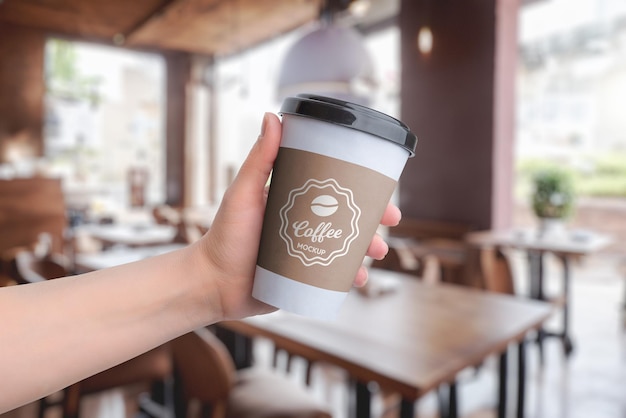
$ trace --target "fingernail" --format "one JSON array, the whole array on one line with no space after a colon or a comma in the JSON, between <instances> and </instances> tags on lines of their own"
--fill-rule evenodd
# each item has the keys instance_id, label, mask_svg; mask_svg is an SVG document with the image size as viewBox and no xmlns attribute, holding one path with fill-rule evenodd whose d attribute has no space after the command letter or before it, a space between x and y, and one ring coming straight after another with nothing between
<instances>
[{"instance_id":1,"label":"fingernail","mask_svg":"<svg viewBox=\"0 0 626 418\"><path fill-rule=\"evenodd\" d=\"M385 243L386 244L386 248L383 255L375 257L375 259L380 261L381 260L385 259L389 252L389 246Z\"/></svg>"},{"instance_id":2,"label":"fingernail","mask_svg":"<svg viewBox=\"0 0 626 418\"><path fill-rule=\"evenodd\" d=\"M402 218L402 214L401 210L397 207L396 207L398 214L398 221L395 226L396 226L401 222Z\"/></svg>"},{"instance_id":3,"label":"fingernail","mask_svg":"<svg viewBox=\"0 0 626 418\"><path fill-rule=\"evenodd\" d=\"M269 117L269 113L265 113L263 117L262 125L261 127L261 131L259 135L259 139L263 138L265 134L267 123Z\"/></svg>"}]
</instances>

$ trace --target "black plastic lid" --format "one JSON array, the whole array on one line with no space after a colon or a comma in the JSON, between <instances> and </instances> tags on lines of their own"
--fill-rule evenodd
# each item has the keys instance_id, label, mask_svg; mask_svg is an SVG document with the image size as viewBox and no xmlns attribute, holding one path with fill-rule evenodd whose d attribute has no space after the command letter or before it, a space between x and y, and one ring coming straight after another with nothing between
<instances>
[{"instance_id":1,"label":"black plastic lid","mask_svg":"<svg viewBox=\"0 0 626 418\"><path fill-rule=\"evenodd\" d=\"M390 116L361 105L332 98L310 94L299 94L294 97L289 97L284 100L279 113L296 115L313 118L368 133L393 142L403 147L410 153L410 157L414 156L417 142L417 138L404 123Z\"/></svg>"}]
</instances>

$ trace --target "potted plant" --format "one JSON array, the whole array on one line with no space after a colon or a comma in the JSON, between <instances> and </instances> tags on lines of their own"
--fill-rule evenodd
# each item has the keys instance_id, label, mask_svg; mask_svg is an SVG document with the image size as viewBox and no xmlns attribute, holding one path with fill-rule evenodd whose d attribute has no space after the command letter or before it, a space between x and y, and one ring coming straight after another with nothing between
<instances>
[{"instance_id":1,"label":"potted plant","mask_svg":"<svg viewBox=\"0 0 626 418\"><path fill-rule=\"evenodd\" d=\"M574 202L574 194L572 178L570 173L560 168L553 167L540 170L533 176L534 192L532 196L532 205L534 213L540 220L540 229L544 232L562 227L566 218L571 215Z\"/></svg>"}]
</instances>

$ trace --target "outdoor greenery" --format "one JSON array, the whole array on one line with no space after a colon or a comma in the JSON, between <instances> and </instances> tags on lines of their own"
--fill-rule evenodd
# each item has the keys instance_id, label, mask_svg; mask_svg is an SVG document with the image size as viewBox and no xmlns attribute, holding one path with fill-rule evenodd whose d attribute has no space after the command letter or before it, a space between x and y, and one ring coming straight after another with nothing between
<instances>
[{"instance_id":1,"label":"outdoor greenery","mask_svg":"<svg viewBox=\"0 0 626 418\"><path fill-rule=\"evenodd\" d=\"M72 42L56 39L52 39L47 44L47 52L48 56L47 65L47 75L48 79L46 84L49 94L55 97L71 100L75 100L88 101L93 106L97 106L101 99L99 89L102 81L99 77L82 75L77 67L77 56L74 44Z\"/></svg>"},{"instance_id":2,"label":"outdoor greenery","mask_svg":"<svg viewBox=\"0 0 626 418\"><path fill-rule=\"evenodd\" d=\"M610 154L597 155L586 159L584 163L572 164L567 164L545 159L526 159L518 161L517 170L516 198L523 200L530 199L534 191L534 185L533 181L537 173L556 169L567 172L572 181L573 193L577 196L608 197L626 197L626 152L614 152Z\"/></svg>"}]
</instances>

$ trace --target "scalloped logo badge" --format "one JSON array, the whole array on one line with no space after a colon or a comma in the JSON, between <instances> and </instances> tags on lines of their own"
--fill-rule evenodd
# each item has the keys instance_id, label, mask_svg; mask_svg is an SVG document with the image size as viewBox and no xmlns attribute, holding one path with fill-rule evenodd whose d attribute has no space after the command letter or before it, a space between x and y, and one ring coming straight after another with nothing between
<instances>
[{"instance_id":1,"label":"scalloped logo badge","mask_svg":"<svg viewBox=\"0 0 626 418\"><path fill-rule=\"evenodd\" d=\"M280 211L281 226L280 235L287 246L288 255L299 259L306 266L317 264L324 266L330 265L335 258L343 256L347 254L352 244L359 234L358 222L361 215L361 209L355 204L352 190L341 187L335 179L318 180L310 179L302 186L291 191L285 204Z\"/></svg>"}]
</instances>

